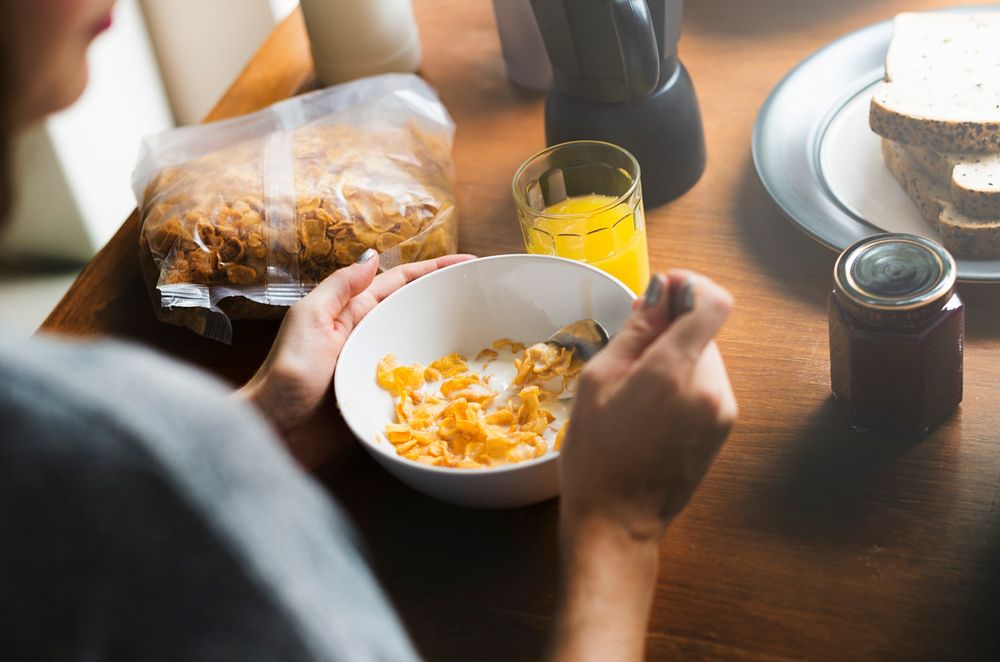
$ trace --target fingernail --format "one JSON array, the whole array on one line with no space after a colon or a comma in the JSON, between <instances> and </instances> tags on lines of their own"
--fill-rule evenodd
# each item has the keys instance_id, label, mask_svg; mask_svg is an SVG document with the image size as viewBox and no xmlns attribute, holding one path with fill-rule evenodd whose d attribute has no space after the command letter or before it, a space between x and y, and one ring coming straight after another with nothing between
<instances>
[{"instance_id":1,"label":"fingernail","mask_svg":"<svg viewBox=\"0 0 1000 662\"><path fill-rule=\"evenodd\" d=\"M644 307L647 308L654 306L660 299L662 294L663 286L661 278L658 275L654 274L648 285L644 295Z\"/></svg>"},{"instance_id":2,"label":"fingernail","mask_svg":"<svg viewBox=\"0 0 1000 662\"><path fill-rule=\"evenodd\" d=\"M692 278L688 276L678 289L671 303L671 320L674 320L692 310L694 306L694 291Z\"/></svg>"},{"instance_id":3,"label":"fingernail","mask_svg":"<svg viewBox=\"0 0 1000 662\"><path fill-rule=\"evenodd\" d=\"M357 258L356 263L359 264L363 264L369 261L378 255L376 250L372 248L368 248Z\"/></svg>"}]
</instances>

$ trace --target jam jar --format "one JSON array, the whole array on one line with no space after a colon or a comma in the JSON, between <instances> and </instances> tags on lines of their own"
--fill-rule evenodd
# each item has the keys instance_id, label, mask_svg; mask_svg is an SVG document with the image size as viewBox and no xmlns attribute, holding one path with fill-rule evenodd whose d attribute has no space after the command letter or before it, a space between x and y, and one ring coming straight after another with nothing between
<instances>
[{"instance_id":1,"label":"jam jar","mask_svg":"<svg viewBox=\"0 0 1000 662\"><path fill-rule=\"evenodd\" d=\"M860 241L841 253L834 270L834 286L828 305L832 390L851 427L858 431L910 435L922 435L950 415L962 400L963 378L964 307L955 290L956 270L955 260L942 246L925 238L908 234L880 234Z\"/></svg>"}]
</instances>

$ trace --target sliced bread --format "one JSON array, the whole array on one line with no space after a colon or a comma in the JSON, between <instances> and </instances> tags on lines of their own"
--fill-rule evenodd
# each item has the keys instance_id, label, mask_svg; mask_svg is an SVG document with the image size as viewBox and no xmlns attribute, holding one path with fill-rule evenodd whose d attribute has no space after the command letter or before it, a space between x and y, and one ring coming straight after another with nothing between
<instances>
[{"instance_id":1,"label":"sliced bread","mask_svg":"<svg viewBox=\"0 0 1000 662\"><path fill-rule=\"evenodd\" d=\"M875 87L870 109L870 126L878 134L897 142L929 148L941 152L980 152L1000 150L1000 13L933 12L899 14L894 21L892 40L887 54L885 80Z\"/></svg>"},{"instance_id":2,"label":"sliced bread","mask_svg":"<svg viewBox=\"0 0 1000 662\"><path fill-rule=\"evenodd\" d=\"M987 258L1000 257L1000 218L992 220L975 219L962 214L951 201L949 188L926 172L910 156L903 145L883 139L882 144L883 157L888 168L911 199L916 205L927 222L938 231L945 247L957 256L972 258Z\"/></svg>"},{"instance_id":3,"label":"sliced bread","mask_svg":"<svg viewBox=\"0 0 1000 662\"><path fill-rule=\"evenodd\" d=\"M949 187L954 205L966 216L983 219L1000 219L1000 152L982 153L939 153L929 149L910 145L906 147L908 155L933 177Z\"/></svg>"}]
</instances>

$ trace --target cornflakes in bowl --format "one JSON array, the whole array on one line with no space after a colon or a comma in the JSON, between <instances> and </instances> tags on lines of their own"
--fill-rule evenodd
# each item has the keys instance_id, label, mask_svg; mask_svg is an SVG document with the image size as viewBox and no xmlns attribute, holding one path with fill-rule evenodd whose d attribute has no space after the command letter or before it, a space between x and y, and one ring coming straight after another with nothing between
<instances>
[{"instance_id":1,"label":"cornflakes in bowl","mask_svg":"<svg viewBox=\"0 0 1000 662\"><path fill-rule=\"evenodd\" d=\"M455 352L426 366L419 365L399 366L394 355L388 354L379 361L376 376L379 386L392 394L395 402L395 420L384 427L385 438L394 445L398 454L413 461L435 466L458 468L481 468L512 464L539 457L560 448L566 429L572 393L583 364L571 350L539 342L529 347L509 339L499 339L471 360Z\"/></svg>"},{"instance_id":2,"label":"cornflakes in bowl","mask_svg":"<svg viewBox=\"0 0 1000 662\"><path fill-rule=\"evenodd\" d=\"M346 342L337 365L334 382L336 398L344 418L367 452L388 471L415 490L453 504L483 508L519 507L558 495L558 450L553 447L560 427L548 423L542 431L548 446L539 453L537 444L526 441L517 452L529 455L511 462L509 443L495 450L495 462L477 460L484 455L466 445L476 442L480 423L468 416L472 403L491 402L497 406L491 411L478 408L484 418L507 409L513 419L527 399L521 398L506 408L498 382L481 385L471 376L469 367L478 372L493 357L521 357L526 348L515 343L492 345L501 338L530 344L547 337L568 322L592 317L614 334L629 315L634 295L618 280L589 265L546 255L500 255L457 264L419 279L387 298L363 319ZM456 429L461 419L469 432L459 457L457 447L450 450L456 463L472 459L482 466L447 466L406 456L415 446L399 451L407 435L420 429L403 399L408 429L390 427L396 442L387 436L387 426L400 425L399 395L423 390L423 394L442 399L465 400L452 411ZM538 410L527 391L532 420L542 421L534 412L558 406L541 392L561 388L561 377L524 375L525 387L537 387ZM500 415L487 423L509 430L510 426ZM506 376L512 383L518 371L511 361ZM425 389L430 380L434 389Z\"/></svg>"}]
</instances>

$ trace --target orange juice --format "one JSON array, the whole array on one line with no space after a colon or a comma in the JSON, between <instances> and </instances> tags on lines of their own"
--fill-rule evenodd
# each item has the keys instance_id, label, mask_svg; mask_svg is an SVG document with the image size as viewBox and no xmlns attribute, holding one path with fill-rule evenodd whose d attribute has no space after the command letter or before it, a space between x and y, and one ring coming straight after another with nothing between
<instances>
[{"instance_id":1,"label":"orange juice","mask_svg":"<svg viewBox=\"0 0 1000 662\"><path fill-rule=\"evenodd\" d=\"M633 209L627 202L615 203L618 198L597 193L567 198L546 208L532 221L526 248L531 253L556 255L585 262L601 269L621 280L638 295L646 289L650 275L647 241L641 203Z\"/></svg>"}]
</instances>

